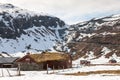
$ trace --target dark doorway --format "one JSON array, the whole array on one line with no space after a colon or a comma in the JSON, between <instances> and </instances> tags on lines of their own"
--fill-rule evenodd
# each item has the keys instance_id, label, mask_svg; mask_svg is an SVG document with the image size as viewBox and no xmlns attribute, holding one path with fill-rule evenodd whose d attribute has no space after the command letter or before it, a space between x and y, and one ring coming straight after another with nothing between
<instances>
[{"instance_id":1,"label":"dark doorway","mask_svg":"<svg viewBox=\"0 0 120 80\"><path fill-rule=\"evenodd\" d=\"M66 67L66 63L63 61L47 61L43 63L43 69L46 70L47 69L47 65L48 63L48 68L53 69L54 66L54 69L62 69L64 65L65 69Z\"/></svg>"}]
</instances>

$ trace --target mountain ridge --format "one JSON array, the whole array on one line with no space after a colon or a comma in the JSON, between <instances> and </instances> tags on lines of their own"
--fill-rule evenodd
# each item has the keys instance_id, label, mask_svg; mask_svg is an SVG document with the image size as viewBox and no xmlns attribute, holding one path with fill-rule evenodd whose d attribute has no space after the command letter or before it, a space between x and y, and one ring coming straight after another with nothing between
<instances>
[{"instance_id":1,"label":"mountain ridge","mask_svg":"<svg viewBox=\"0 0 120 80\"><path fill-rule=\"evenodd\" d=\"M2 52L14 53L18 51L26 51L30 50L37 51L47 50L53 48L53 47L57 41L62 41L65 33L66 28L67 30L67 26L63 21L56 17L47 15L45 14L38 14L27 10L21 9L12 5L13 4L0 4L0 9L1 7L0 14L0 47L1 47L0 50Z\"/></svg>"},{"instance_id":2,"label":"mountain ridge","mask_svg":"<svg viewBox=\"0 0 120 80\"><path fill-rule=\"evenodd\" d=\"M105 58L109 58L113 56L114 54L119 57L120 57L120 35L119 37L120 33L120 15L111 15L113 16L109 16L102 18L92 19L88 21L80 23L73 25L70 26L68 35L66 36L70 36L70 40L69 37L67 40L68 44L68 48L71 49L70 53L72 53L74 57L74 59L83 58L83 57L87 59L91 53L92 51L93 58L98 57L98 58L104 56ZM106 53L103 52L105 51L101 51L105 48L107 48L105 49L110 51Z\"/></svg>"}]
</instances>

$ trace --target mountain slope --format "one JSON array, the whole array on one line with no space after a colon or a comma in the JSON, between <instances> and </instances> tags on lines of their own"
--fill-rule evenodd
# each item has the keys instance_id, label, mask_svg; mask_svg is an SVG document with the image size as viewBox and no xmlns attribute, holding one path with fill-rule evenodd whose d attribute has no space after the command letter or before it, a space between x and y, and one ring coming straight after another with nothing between
<instances>
[{"instance_id":1,"label":"mountain slope","mask_svg":"<svg viewBox=\"0 0 120 80\"><path fill-rule=\"evenodd\" d=\"M79 57L91 60L92 59L96 59L101 57L110 58L114 58L114 54L115 55L119 57L120 57L120 15L113 15L111 16L105 17L103 18L93 19L89 21L84 22L73 25L72 24L68 31L68 35L66 35L66 40L68 48L69 50L70 48L70 53L72 54L74 59L81 58Z\"/></svg>"},{"instance_id":2,"label":"mountain slope","mask_svg":"<svg viewBox=\"0 0 120 80\"><path fill-rule=\"evenodd\" d=\"M50 49L54 46L57 41L62 41L65 34L65 30L67 29L66 25L67 26L63 21L56 17L50 16L46 14L40 14L25 10L21 9L10 4L0 4L0 52L4 52L13 53L20 51L25 51L29 50L38 51Z\"/></svg>"}]
</instances>

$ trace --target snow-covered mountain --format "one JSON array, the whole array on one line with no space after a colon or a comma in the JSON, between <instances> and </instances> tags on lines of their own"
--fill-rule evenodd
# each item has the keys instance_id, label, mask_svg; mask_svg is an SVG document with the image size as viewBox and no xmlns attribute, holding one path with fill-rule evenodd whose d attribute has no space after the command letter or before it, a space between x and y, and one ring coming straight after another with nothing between
<instances>
[{"instance_id":1,"label":"snow-covered mountain","mask_svg":"<svg viewBox=\"0 0 120 80\"><path fill-rule=\"evenodd\" d=\"M47 14L39 13L35 13L27 10L21 9L10 4L0 4L0 52L6 53L14 53L19 52L18 54L14 54L14 56L19 56L25 54L24 52L29 51L33 51L37 52L41 51L50 50L67 51L68 52L72 55L74 60L75 59L82 58L92 60L90 59L116 58L120 56L120 15L113 15L102 18L95 18L88 21L83 22L69 26L70 25L65 24L65 22L56 17Z\"/></svg>"},{"instance_id":2,"label":"snow-covered mountain","mask_svg":"<svg viewBox=\"0 0 120 80\"><path fill-rule=\"evenodd\" d=\"M21 51L23 52L28 50L35 51L47 50L53 48L56 42L61 41L62 41L65 34L65 30L67 29L67 25L63 21L56 17L48 15L48 14L39 13L35 13L27 10L21 9L12 5L13 4L0 4L0 52L15 53L19 51Z\"/></svg>"},{"instance_id":3,"label":"snow-covered mountain","mask_svg":"<svg viewBox=\"0 0 120 80\"><path fill-rule=\"evenodd\" d=\"M73 56L74 59L81 58L79 57L83 58L91 60L91 59L95 59L103 57L106 58L117 58L114 56L119 56L120 58L120 15L112 15L107 17L101 18L95 18L88 21L79 23L74 25L71 25L68 31L67 30L67 34L65 38L67 44L65 45L67 45L70 52Z\"/></svg>"}]
</instances>

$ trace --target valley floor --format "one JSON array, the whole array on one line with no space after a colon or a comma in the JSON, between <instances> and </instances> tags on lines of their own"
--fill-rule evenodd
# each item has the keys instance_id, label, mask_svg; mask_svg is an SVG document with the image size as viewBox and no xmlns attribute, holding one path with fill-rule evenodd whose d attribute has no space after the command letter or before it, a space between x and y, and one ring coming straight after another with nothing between
<instances>
[{"instance_id":1,"label":"valley floor","mask_svg":"<svg viewBox=\"0 0 120 80\"><path fill-rule=\"evenodd\" d=\"M98 65L100 66L88 66L82 67L84 66L78 66L77 68L73 68L61 70L55 70L53 75L52 73L53 73L52 69L50 72L49 70L49 74L45 74L48 72L44 71L21 71L22 76L16 76L17 72L16 73L16 69L8 69L8 70L10 73L11 77L9 77L9 72L8 74L7 69L2 69L1 67L0 72L0 80L120 80L120 74L111 74L113 73L109 74L104 74L106 73L102 74L94 74L86 75L80 76L82 75L78 76L70 75L64 75L67 74L82 72L86 72L97 71L101 71L108 70L106 71L113 70L120 70L120 66L112 66L100 65L102 66ZM3 74L2 72L3 70Z\"/></svg>"}]
</instances>

